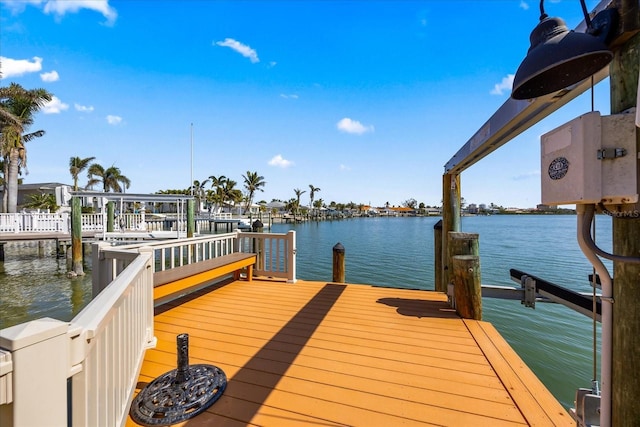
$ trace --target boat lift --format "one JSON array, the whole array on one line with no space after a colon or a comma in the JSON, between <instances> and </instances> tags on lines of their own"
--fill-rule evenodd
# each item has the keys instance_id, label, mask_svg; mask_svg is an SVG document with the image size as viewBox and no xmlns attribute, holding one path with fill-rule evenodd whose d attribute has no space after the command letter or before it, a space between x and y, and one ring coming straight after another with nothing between
<instances>
[{"instance_id":1,"label":"boat lift","mask_svg":"<svg viewBox=\"0 0 640 427\"><path fill-rule=\"evenodd\" d=\"M597 294L595 304L591 293L581 293L548 281L516 269L510 269L510 276L512 280L521 285L520 287L497 286L491 285L482 285L482 296L486 297L513 300L519 300L526 307L535 308L536 302L548 302L561 304L586 316L592 319L594 307L596 311L596 321L601 322L601 304L600 295Z\"/></svg>"}]
</instances>

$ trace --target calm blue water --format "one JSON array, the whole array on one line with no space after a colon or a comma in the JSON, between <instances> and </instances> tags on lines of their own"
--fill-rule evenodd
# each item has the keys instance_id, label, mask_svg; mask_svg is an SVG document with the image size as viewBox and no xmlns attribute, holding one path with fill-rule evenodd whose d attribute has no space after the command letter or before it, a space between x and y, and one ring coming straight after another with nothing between
<instances>
[{"instance_id":1,"label":"calm blue water","mask_svg":"<svg viewBox=\"0 0 640 427\"><path fill-rule=\"evenodd\" d=\"M295 224L274 224L271 231L280 233L292 229L297 231L297 275L300 279L332 281L332 248L339 241L346 249L346 278L348 282L385 286L433 289L434 273L433 226L440 218L433 217L419 218L365 218ZM509 277L509 268L515 268L581 292L591 292L587 277L593 271L576 244L576 216L521 216L496 215L480 217L463 217L462 230L479 234L482 275L482 284L517 286ZM526 308L516 301L507 301L484 298L483 303L483 318L493 324L528 365L566 408L573 406L575 390L580 387L589 387L593 374L593 320L559 305L537 303L535 310ZM51 245L46 256L39 256L36 243L7 244L5 264L0 264L0 329L46 315L68 322L88 303L91 297L91 276L69 280L66 275L66 261L51 255L56 249ZM597 216L596 241L605 251L611 251L611 221L609 217Z\"/></svg>"},{"instance_id":2,"label":"calm blue water","mask_svg":"<svg viewBox=\"0 0 640 427\"><path fill-rule=\"evenodd\" d=\"M386 286L434 289L434 241L433 226L440 218L424 217L420 218L364 218L327 222L295 224L273 224L272 232L283 232L290 229L296 230L297 244L297 276L302 279L331 281L332 277L332 247L339 242L345 247L346 271L346 282ZM482 276L482 284L517 286L509 277L509 269L514 268L581 292L591 292L588 277L592 270L576 243L576 216L529 216L495 215L462 218L462 231L479 234ZM491 322L561 403L567 407L572 407L576 388L589 387L593 374L593 323L590 318L559 305L538 303L535 309L526 308L518 302L483 298L483 320ZM611 252L611 219L599 215L596 220L596 242L603 249ZM600 332L598 323L597 336L599 341ZM611 271L611 263L605 263Z\"/></svg>"}]
</instances>

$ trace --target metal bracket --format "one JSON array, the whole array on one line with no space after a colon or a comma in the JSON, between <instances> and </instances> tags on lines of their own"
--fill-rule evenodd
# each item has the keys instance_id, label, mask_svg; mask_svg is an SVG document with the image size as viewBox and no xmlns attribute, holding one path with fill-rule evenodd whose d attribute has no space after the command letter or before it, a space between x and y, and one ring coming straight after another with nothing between
<instances>
[{"instance_id":1,"label":"metal bracket","mask_svg":"<svg viewBox=\"0 0 640 427\"><path fill-rule=\"evenodd\" d=\"M596 425L600 425L600 396L593 394L594 390L587 388L579 388L576 393L576 399L575 403L576 407L576 413L578 425L582 427L588 427Z\"/></svg>"},{"instance_id":2,"label":"metal bracket","mask_svg":"<svg viewBox=\"0 0 640 427\"><path fill-rule=\"evenodd\" d=\"M627 154L627 150L624 148L603 148L597 151L597 159L602 160L613 159L623 157Z\"/></svg>"},{"instance_id":3,"label":"metal bracket","mask_svg":"<svg viewBox=\"0 0 640 427\"><path fill-rule=\"evenodd\" d=\"M521 276L521 286L524 290L524 300L520 302L526 307L535 309L536 295L536 280L526 275Z\"/></svg>"}]
</instances>

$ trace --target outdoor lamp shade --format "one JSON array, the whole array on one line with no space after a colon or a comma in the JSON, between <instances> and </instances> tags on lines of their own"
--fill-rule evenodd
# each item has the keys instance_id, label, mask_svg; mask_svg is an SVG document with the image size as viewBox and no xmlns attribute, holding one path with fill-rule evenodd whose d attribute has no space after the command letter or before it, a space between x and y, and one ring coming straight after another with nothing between
<instances>
[{"instance_id":1,"label":"outdoor lamp shade","mask_svg":"<svg viewBox=\"0 0 640 427\"><path fill-rule=\"evenodd\" d=\"M613 54L600 39L592 35L568 30L563 20L559 18L543 18L531 33L530 40L531 45L525 58L519 67L514 78L513 87L511 96L515 99L529 99L538 97L558 91L587 78L599 71L612 60Z\"/></svg>"}]
</instances>

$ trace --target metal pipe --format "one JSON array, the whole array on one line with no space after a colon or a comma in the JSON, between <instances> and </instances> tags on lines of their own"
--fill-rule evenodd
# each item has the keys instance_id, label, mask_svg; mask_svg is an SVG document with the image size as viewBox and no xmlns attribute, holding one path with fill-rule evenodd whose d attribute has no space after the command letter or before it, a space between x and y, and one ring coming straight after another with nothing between
<instances>
[{"instance_id":1,"label":"metal pipe","mask_svg":"<svg viewBox=\"0 0 640 427\"><path fill-rule=\"evenodd\" d=\"M601 372L600 427L611 427L612 393L611 375L612 371L611 359L612 351L613 293L612 279L607 269L587 242L591 240L590 227L594 217L595 205L591 204L585 205L577 204L576 208L577 214L577 238L579 246L600 277L601 283L601 299L602 303L601 328Z\"/></svg>"}]
</instances>

